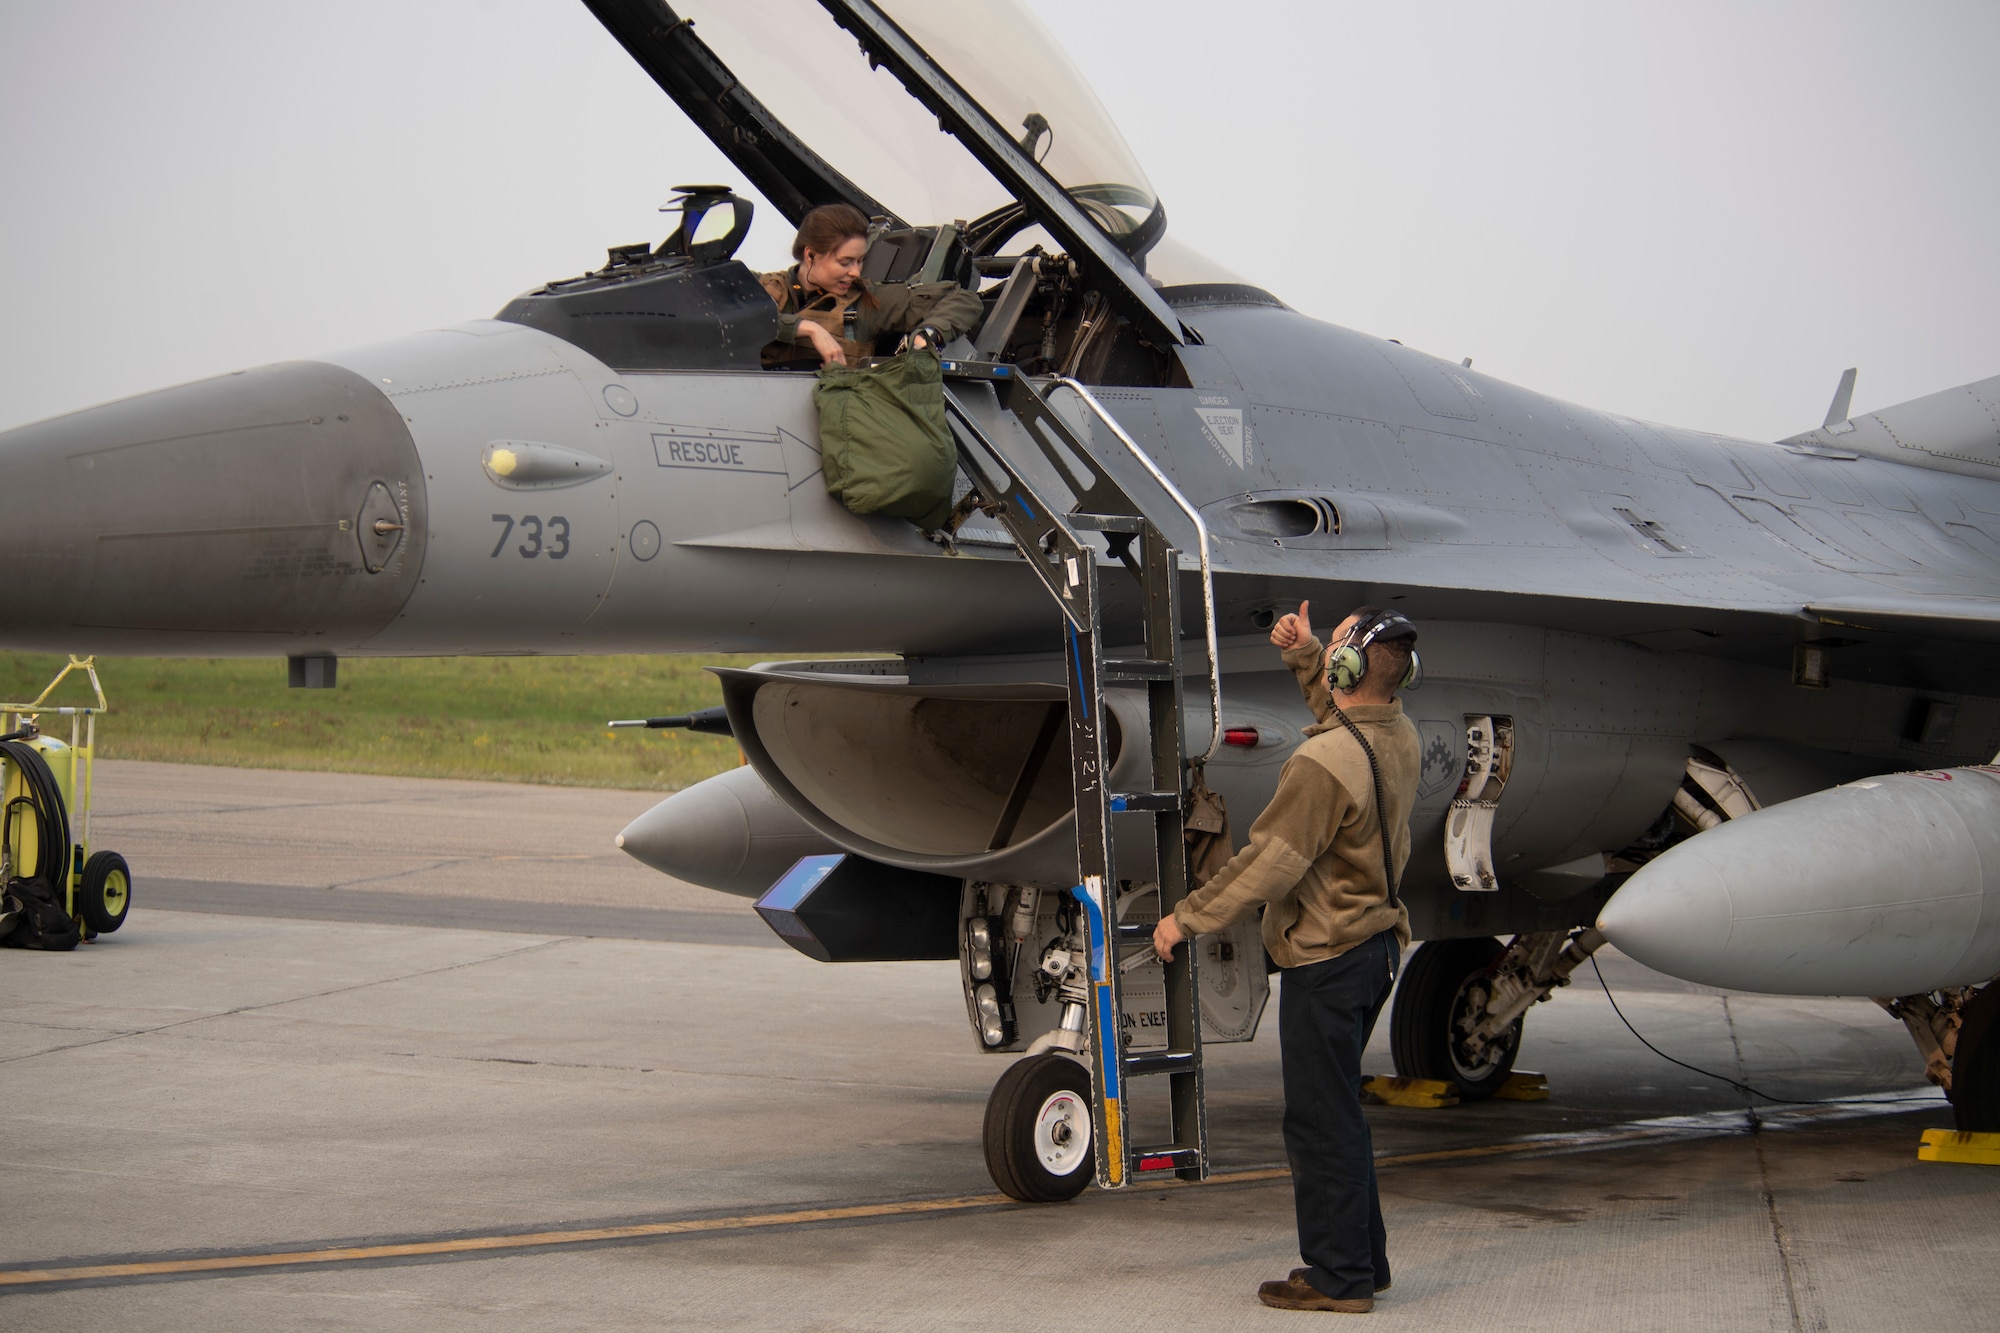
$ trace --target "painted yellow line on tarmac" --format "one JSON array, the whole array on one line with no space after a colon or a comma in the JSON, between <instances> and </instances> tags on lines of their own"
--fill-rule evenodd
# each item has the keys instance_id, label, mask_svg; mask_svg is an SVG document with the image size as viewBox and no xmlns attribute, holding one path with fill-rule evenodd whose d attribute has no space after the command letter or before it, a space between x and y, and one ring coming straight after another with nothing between
<instances>
[{"instance_id":1,"label":"painted yellow line on tarmac","mask_svg":"<svg viewBox=\"0 0 2000 1333\"><path fill-rule=\"evenodd\" d=\"M0 1270L0 1286L230 1271L260 1268L458 1254L837 1221L859 1220L990 1207L1015 1202L1001 1194L800 1210L740 1216L669 1221L542 1232L462 1237L429 1241L41 1269Z\"/></svg>"},{"instance_id":2,"label":"painted yellow line on tarmac","mask_svg":"<svg viewBox=\"0 0 2000 1333\"><path fill-rule=\"evenodd\" d=\"M426 1241L46 1268L0 1269L0 1288L110 1279L156 1277L388 1259L458 1255L794 1225L937 1214L1010 1205L1017 1202L1001 1194L966 1196L537 1232L455 1237ZM1480 1145L1377 1157L1376 1166L1381 1169L1555 1151L1588 1151L1644 1141L1704 1136L1696 1121L1679 1121L1633 1129L1602 1131L1588 1130ZM1248 1184L1289 1179L1289 1168L1275 1167L1210 1175L1207 1185ZM1171 1178L1150 1182L1140 1178L1134 1184L1141 1189L1180 1189L1194 1186Z\"/></svg>"},{"instance_id":3,"label":"painted yellow line on tarmac","mask_svg":"<svg viewBox=\"0 0 2000 1333\"><path fill-rule=\"evenodd\" d=\"M1001 1194L970 1196L539 1232L459 1237L439 1240L51 1268L0 1270L0 1287L203 1273L387 1259L453 1255L827 1222L863 1220L948 1212L1008 1205L1016 1202ZM1542 1139L1384 1157L1377 1160L1378 1168L1517 1154L1559 1146L1562 1140ZM1289 1179L1288 1167L1213 1174L1207 1184L1246 1184ZM1656 1136L1644 1131L1600 1138L1594 1142L1614 1142ZM1151 1183L1153 1188L1182 1188L1184 1183L1168 1178Z\"/></svg>"}]
</instances>

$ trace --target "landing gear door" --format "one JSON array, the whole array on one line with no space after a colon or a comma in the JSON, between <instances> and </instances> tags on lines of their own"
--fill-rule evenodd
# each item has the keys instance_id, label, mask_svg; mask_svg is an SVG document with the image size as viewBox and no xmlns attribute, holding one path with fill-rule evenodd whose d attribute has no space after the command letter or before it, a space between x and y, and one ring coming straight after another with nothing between
<instances>
[{"instance_id":1,"label":"landing gear door","mask_svg":"<svg viewBox=\"0 0 2000 1333\"><path fill-rule=\"evenodd\" d=\"M1044 945L1061 937L1056 918L1061 895L1007 886L971 883L965 886L961 909L961 969L969 1019L981 1050L1018 1052L1053 1030L1061 1016L1058 995L1046 978L1036 981ZM1203 1042L1240 1042L1253 1040L1269 997L1259 922L1254 917L1196 940ZM1137 963L1122 976L1123 1027L1132 1051L1166 1047L1166 1002L1161 968L1134 954ZM1157 887L1146 883L1120 894L1117 909L1121 923L1157 920ZM1029 917L1017 923L1012 918L1026 897Z\"/></svg>"},{"instance_id":2,"label":"landing gear door","mask_svg":"<svg viewBox=\"0 0 2000 1333\"><path fill-rule=\"evenodd\" d=\"M1239 1042L1253 1039L1269 994L1259 919L1243 918L1221 932L1195 938L1203 1042ZM1143 962L1124 975L1122 990L1125 1029L1132 1051L1166 1047L1166 1001L1163 970L1143 954ZM1118 911L1121 922L1156 921L1159 915L1157 886L1144 885L1120 895Z\"/></svg>"}]
</instances>

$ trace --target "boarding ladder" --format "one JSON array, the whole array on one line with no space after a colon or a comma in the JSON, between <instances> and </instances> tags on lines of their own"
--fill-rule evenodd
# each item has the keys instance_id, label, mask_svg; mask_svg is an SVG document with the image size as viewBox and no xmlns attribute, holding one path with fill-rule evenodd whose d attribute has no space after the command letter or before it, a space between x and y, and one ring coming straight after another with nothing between
<instances>
[{"instance_id":1,"label":"boarding ladder","mask_svg":"<svg viewBox=\"0 0 2000 1333\"><path fill-rule=\"evenodd\" d=\"M1171 1170L1183 1180L1205 1179L1208 1169L1196 949L1190 940L1165 967L1167 1049L1129 1054L1122 1032L1122 977L1149 957L1154 923L1119 923L1114 818L1152 820L1161 912L1170 913L1189 891L1183 829L1190 771L1212 757L1221 739L1215 617L1206 528L1196 510L1083 384L1061 375L1044 382L1048 392L1067 391L1193 524L1200 550L1211 730L1206 747L1190 759L1184 752L1183 668L1179 613L1179 551L1094 454L1089 441L1052 408L1049 397L1007 363L946 360L946 404L964 472L1062 611L1079 874L1073 893L1086 915L1089 929L1089 1014L1097 1182L1105 1188L1123 1187L1139 1175ZM1147 789L1120 792L1109 785L1101 690L1118 682L1143 682L1147 689L1151 764ZM1106 550L1138 584L1142 606L1143 657L1107 657L1097 556ZM1160 1075L1169 1079L1170 1133L1166 1143L1134 1144L1128 1134L1127 1090L1133 1079ZM1040 469L1008 453L1015 436L981 428L981 415L991 425L1012 416L1048 466ZM1050 471L1068 493L1066 501L1047 492ZM998 414L976 412L986 401L997 404Z\"/></svg>"}]
</instances>

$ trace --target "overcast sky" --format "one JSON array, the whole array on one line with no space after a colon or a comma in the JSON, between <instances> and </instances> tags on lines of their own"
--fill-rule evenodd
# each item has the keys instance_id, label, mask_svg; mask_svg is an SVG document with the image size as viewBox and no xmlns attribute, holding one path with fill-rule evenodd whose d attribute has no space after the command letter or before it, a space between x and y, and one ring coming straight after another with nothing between
<instances>
[{"instance_id":1,"label":"overcast sky","mask_svg":"<svg viewBox=\"0 0 2000 1333\"><path fill-rule=\"evenodd\" d=\"M1569 400L1681 425L1769 440L1819 424L1841 369L1858 364L1857 412L2000 372L2000 77L2000 3L1530 3L1035 2L1124 129L1167 206L1173 233L1317 317L1392 338ZM741 180L581 7L563 0L229 0L71 5L8 0L0 20L0 428L162 385L491 314L520 290L600 264L605 247L664 234L657 208L682 180ZM776 263L790 239L782 218L763 208L743 258Z\"/></svg>"}]
</instances>

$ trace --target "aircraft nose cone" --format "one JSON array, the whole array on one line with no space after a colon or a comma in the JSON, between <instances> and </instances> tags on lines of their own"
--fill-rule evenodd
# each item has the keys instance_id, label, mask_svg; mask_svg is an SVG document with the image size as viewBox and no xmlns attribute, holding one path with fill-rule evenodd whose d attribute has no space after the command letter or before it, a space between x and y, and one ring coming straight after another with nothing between
<instances>
[{"instance_id":1,"label":"aircraft nose cone","mask_svg":"<svg viewBox=\"0 0 2000 1333\"><path fill-rule=\"evenodd\" d=\"M754 897L760 895L802 856L839 850L784 805L749 767L739 767L672 795L630 823L617 837L617 846L643 863L672 876L728 893Z\"/></svg>"},{"instance_id":2,"label":"aircraft nose cone","mask_svg":"<svg viewBox=\"0 0 2000 1333\"><path fill-rule=\"evenodd\" d=\"M0 621L0 647L24 650L252 654L334 650L375 633L393 617L416 584L427 522L421 463L401 414L374 386L349 370L322 363L296 361L202 381L69 414L0 434L0 568L6 574L8 603Z\"/></svg>"},{"instance_id":3,"label":"aircraft nose cone","mask_svg":"<svg viewBox=\"0 0 2000 1333\"><path fill-rule=\"evenodd\" d=\"M1689 842L1646 864L1618 889L1600 911L1596 925L1615 947L1650 968L1684 979L1728 987L1737 981L1715 979L1716 967L1725 958L1732 927L1733 906L1726 867L1703 855L1701 847Z\"/></svg>"}]
</instances>

